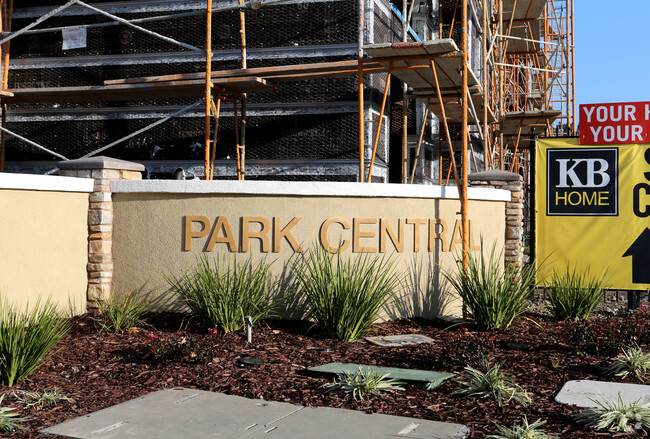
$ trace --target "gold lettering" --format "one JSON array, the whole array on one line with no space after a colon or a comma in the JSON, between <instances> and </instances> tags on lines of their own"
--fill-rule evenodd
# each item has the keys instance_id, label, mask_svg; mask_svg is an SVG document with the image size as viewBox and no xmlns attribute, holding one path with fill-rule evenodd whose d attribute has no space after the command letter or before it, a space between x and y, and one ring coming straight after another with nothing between
<instances>
[{"instance_id":1,"label":"gold lettering","mask_svg":"<svg viewBox=\"0 0 650 439\"><path fill-rule=\"evenodd\" d=\"M270 227L270 222L265 217L242 217L241 241L241 252L249 252L249 240L252 238L260 239L261 243L261 253L268 253L270 250L270 240L268 234ZM258 231L250 231L250 223L257 223L261 224L261 229Z\"/></svg>"},{"instance_id":2,"label":"gold lettering","mask_svg":"<svg viewBox=\"0 0 650 439\"><path fill-rule=\"evenodd\" d=\"M567 196L565 191L563 196L558 195L560 194L558 193L555 194L556 196L555 204L558 205L559 205L559 201L562 200L564 201L564 205L566 205L567 201Z\"/></svg>"},{"instance_id":3,"label":"gold lettering","mask_svg":"<svg viewBox=\"0 0 650 439\"><path fill-rule=\"evenodd\" d=\"M216 243L227 243L230 252L238 252L238 247L228 220L226 216L219 216L216 220L207 244L205 251L212 252ZM219 236L219 234L223 229L223 236Z\"/></svg>"},{"instance_id":4,"label":"gold lettering","mask_svg":"<svg viewBox=\"0 0 650 439\"><path fill-rule=\"evenodd\" d=\"M452 237L449 249L450 252L453 251L456 244L462 244L462 231L461 222L460 220L456 220L452 234Z\"/></svg>"},{"instance_id":5,"label":"gold lettering","mask_svg":"<svg viewBox=\"0 0 650 439\"><path fill-rule=\"evenodd\" d=\"M344 251L348 248L350 244L349 240L340 240L340 245L338 248L329 246L328 234L329 226L334 223L340 224L344 230L349 230L350 226L349 222L345 219L341 217L331 217L324 222L321 227L320 234L320 242L323 247L328 251L332 253L338 253Z\"/></svg>"},{"instance_id":6,"label":"gold lettering","mask_svg":"<svg viewBox=\"0 0 650 439\"><path fill-rule=\"evenodd\" d=\"M414 225L414 235L413 252L420 252L420 226L427 223L427 219L418 218L414 219L407 219L405 223Z\"/></svg>"},{"instance_id":7,"label":"gold lettering","mask_svg":"<svg viewBox=\"0 0 650 439\"><path fill-rule=\"evenodd\" d=\"M405 221L402 219L398 219L398 231L396 236L387 219L381 217L380 222L380 252L386 252L387 242L387 238L391 238L390 239L398 253L402 253L404 250L404 238L405 234L404 231Z\"/></svg>"},{"instance_id":8,"label":"gold lettering","mask_svg":"<svg viewBox=\"0 0 650 439\"><path fill-rule=\"evenodd\" d=\"M435 240L438 239L441 241L441 251L446 252L448 247L447 240L447 224L445 220L439 219L429 219L429 252L435 252ZM440 225L440 231L436 233L435 230L436 225Z\"/></svg>"},{"instance_id":9,"label":"gold lettering","mask_svg":"<svg viewBox=\"0 0 650 439\"><path fill-rule=\"evenodd\" d=\"M192 238L196 238L205 237L210 231L210 221L207 217L203 216L184 216L184 238L183 251L191 251L192 247ZM198 231L194 231L192 228L192 224L196 222L202 224L202 229Z\"/></svg>"},{"instance_id":10,"label":"gold lettering","mask_svg":"<svg viewBox=\"0 0 650 439\"><path fill-rule=\"evenodd\" d=\"M472 220L468 220L469 238L469 244L468 249L471 251L476 251L481 250L481 244L475 245L475 241L473 238L473 222Z\"/></svg>"},{"instance_id":11,"label":"gold lettering","mask_svg":"<svg viewBox=\"0 0 650 439\"><path fill-rule=\"evenodd\" d=\"M376 236L376 232L361 231L361 225L366 224L377 224L377 218L353 218L353 252L358 253L373 253L377 252L377 247L369 247L361 246L360 241L361 238L373 238Z\"/></svg>"},{"instance_id":12,"label":"gold lettering","mask_svg":"<svg viewBox=\"0 0 650 439\"><path fill-rule=\"evenodd\" d=\"M295 252L302 252L303 250L291 232L291 229L296 226L303 217L295 217L283 228L281 228L281 217L274 217L273 242L273 252L277 253L281 251L281 247L282 239L285 238L289 243L292 248Z\"/></svg>"}]
</instances>

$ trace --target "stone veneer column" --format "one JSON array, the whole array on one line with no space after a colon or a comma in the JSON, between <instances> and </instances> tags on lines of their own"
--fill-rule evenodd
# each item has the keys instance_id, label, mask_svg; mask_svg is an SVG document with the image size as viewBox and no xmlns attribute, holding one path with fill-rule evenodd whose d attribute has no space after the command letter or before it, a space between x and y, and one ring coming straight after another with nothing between
<instances>
[{"instance_id":1,"label":"stone veneer column","mask_svg":"<svg viewBox=\"0 0 650 439\"><path fill-rule=\"evenodd\" d=\"M506 225L504 258L507 264L521 267L523 258L523 248L522 244L523 228L523 206L524 208L523 180L522 176L516 173L498 170L489 170L468 175L468 179L472 187L485 187L490 188L503 189L511 191L511 201L506 203L505 210Z\"/></svg>"},{"instance_id":2,"label":"stone veneer column","mask_svg":"<svg viewBox=\"0 0 650 439\"><path fill-rule=\"evenodd\" d=\"M88 276L87 299L90 307L98 299L110 297L113 274L112 245L113 219L113 207L110 183L115 180L140 180L145 167L141 164L101 156L88 158L59 162L60 175L94 179L94 188L89 197L88 230L88 262L87 266Z\"/></svg>"}]
</instances>

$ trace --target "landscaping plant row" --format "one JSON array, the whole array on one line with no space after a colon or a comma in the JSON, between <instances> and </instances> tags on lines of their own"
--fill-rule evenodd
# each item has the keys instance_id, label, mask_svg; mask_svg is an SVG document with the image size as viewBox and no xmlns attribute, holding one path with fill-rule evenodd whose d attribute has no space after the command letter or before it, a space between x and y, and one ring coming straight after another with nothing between
<instances>
[{"instance_id":1,"label":"landscaping plant row","mask_svg":"<svg viewBox=\"0 0 650 439\"><path fill-rule=\"evenodd\" d=\"M300 297L310 319L330 338L350 342L365 335L383 308L394 298L401 280L390 257L365 255L351 259L316 247L297 258L291 265L292 282L278 286L269 274L270 264L265 261L254 264L251 259L238 262L233 256L219 255L213 260L198 258L196 265L177 275L165 276L169 286L197 317L205 329L215 335L244 329L247 315L255 323L266 317L283 301ZM606 284L604 275L596 276L568 268L562 273L552 273L544 290L556 319L570 321L569 342L582 349L616 354L606 374L620 376L631 374L643 378L650 366L650 357L635 344L649 333L643 328L616 328L620 337L602 337L588 319L603 297ZM535 291L536 270L531 265L518 269L502 264L502 255L493 250L488 257L478 254L469 258L468 268L442 272L454 295L461 299L476 328L484 333L507 329L515 319L528 310ZM60 315L49 302L32 307L30 311L20 311L4 298L0 305L0 377L9 388L38 368L69 329L67 319ZM481 349L486 348L485 338L478 337L477 346L468 348L468 344L450 345L449 359L467 361L458 381L465 387L454 394L494 398L501 404L514 403L527 405L531 397L510 377L501 371L501 365L475 361ZM619 401L600 402L600 408L581 411L576 420L598 429L625 431L650 427L650 408L638 402L626 405ZM149 305L135 294L116 294L98 303L103 331L124 331L138 325ZM343 374L325 387L326 391L345 392L362 399L386 391L399 391L405 384L362 368L355 374ZM184 340L157 340L152 332L152 339L158 344L154 354L164 358L183 357L188 351L205 353L197 361L210 357L209 344L200 347L200 341ZM547 437L541 428L545 420L530 423L525 417L521 424L511 427L497 426L500 433L496 438ZM0 430L11 431L20 429L20 419L8 408L0 407ZM38 401L42 394L32 397Z\"/></svg>"}]
</instances>

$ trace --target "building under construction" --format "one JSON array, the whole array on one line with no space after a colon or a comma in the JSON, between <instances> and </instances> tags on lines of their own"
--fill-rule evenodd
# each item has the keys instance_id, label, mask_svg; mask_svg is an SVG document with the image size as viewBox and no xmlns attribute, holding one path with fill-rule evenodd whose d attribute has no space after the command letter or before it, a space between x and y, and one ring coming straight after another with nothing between
<instances>
[{"instance_id":1,"label":"building under construction","mask_svg":"<svg viewBox=\"0 0 650 439\"><path fill-rule=\"evenodd\" d=\"M360 181L433 184L462 184L462 176L480 169L505 169L527 175L530 139L536 135L565 135L575 131L573 82L573 0L115 0L1 0L2 63L0 171L53 173L59 161L103 155L144 163L151 178L257 179L331 181Z\"/></svg>"}]
</instances>

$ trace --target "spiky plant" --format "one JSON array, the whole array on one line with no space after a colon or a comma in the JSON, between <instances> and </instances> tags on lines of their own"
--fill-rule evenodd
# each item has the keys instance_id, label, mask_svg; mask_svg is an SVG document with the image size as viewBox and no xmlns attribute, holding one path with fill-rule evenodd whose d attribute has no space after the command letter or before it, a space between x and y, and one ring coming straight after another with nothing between
<instances>
[{"instance_id":1,"label":"spiky plant","mask_svg":"<svg viewBox=\"0 0 650 439\"><path fill-rule=\"evenodd\" d=\"M49 300L42 304L39 299L33 307L26 306L25 310L20 310L17 306L10 304L7 298L0 297L0 377L5 384L10 387L30 374L40 366L53 348L69 332L69 321L61 315L53 304Z\"/></svg>"},{"instance_id":2,"label":"spiky plant","mask_svg":"<svg viewBox=\"0 0 650 439\"><path fill-rule=\"evenodd\" d=\"M405 390L403 386L405 383L396 379L388 378L389 374L378 374L370 368L359 367L358 371L353 373L347 372L337 374L339 381L335 381L324 385L323 387L326 393L351 393L356 401L362 400L366 397L371 395L378 396L384 391L392 392L399 390Z\"/></svg>"},{"instance_id":3,"label":"spiky plant","mask_svg":"<svg viewBox=\"0 0 650 439\"><path fill-rule=\"evenodd\" d=\"M13 394L19 403L24 404L28 408L34 408L39 409L45 406L55 406L61 403L73 402L74 399L62 393L60 389L56 387L52 389L47 389L42 392L34 391L28 391L22 390L14 391Z\"/></svg>"},{"instance_id":4,"label":"spiky plant","mask_svg":"<svg viewBox=\"0 0 650 439\"><path fill-rule=\"evenodd\" d=\"M128 292L130 293L113 294L106 298L102 298L96 302L97 307L101 315L100 325L102 330L106 332L120 332L129 330L138 325L142 320L147 311L148 302L140 297L137 296L137 292Z\"/></svg>"},{"instance_id":5,"label":"spiky plant","mask_svg":"<svg viewBox=\"0 0 650 439\"><path fill-rule=\"evenodd\" d=\"M363 336L377 318L381 310L394 296L398 281L398 277L395 273L393 261L386 257L366 255L350 257L330 253L318 244L292 263L292 271L296 278L301 291L306 298L306 302L310 315L329 337L344 341L353 341Z\"/></svg>"},{"instance_id":6,"label":"spiky plant","mask_svg":"<svg viewBox=\"0 0 650 439\"><path fill-rule=\"evenodd\" d=\"M583 271L579 271L574 268L566 267L564 272L553 271L550 280L544 290L553 310L555 317L561 320L567 320L588 319L593 311L604 299L604 292L606 288L606 273L597 276L590 273L589 268Z\"/></svg>"},{"instance_id":7,"label":"spiky plant","mask_svg":"<svg viewBox=\"0 0 650 439\"><path fill-rule=\"evenodd\" d=\"M641 397L635 401L628 403L623 402L619 392L617 401L610 401L606 399L600 400L591 399L598 407L586 409L574 415L577 422L586 424L589 427L599 430L607 430L611 432L631 432L635 430L641 430L646 431L650 426L650 403L640 404Z\"/></svg>"},{"instance_id":8,"label":"spiky plant","mask_svg":"<svg viewBox=\"0 0 650 439\"><path fill-rule=\"evenodd\" d=\"M557 437L548 434L543 430L539 428L547 422L540 419L531 424L528 423L528 419L524 416L522 425L514 425L510 428L497 424L495 425L500 434L486 436L486 439L557 439Z\"/></svg>"},{"instance_id":9,"label":"spiky plant","mask_svg":"<svg viewBox=\"0 0 650 439\"><path fill-rule=\"evenodd\" d=\"M508 265L504 266L502 252L497 252L493 246L488 259L481 251L476 255L470 253L466 270L459 261L456 271L443 271L444 276L453 289L453 294L460 299L481 330L486 331L508 328L515 319L526 311L533 296L535 286L534 283L536 272L534 265L527 265L520 270L513 266Z\"/></svg>"},{"instance_id":10,"label":"spiky plant","mask_svg":"<svg viewBox=\"0 0 650 439\"><path fill-rule=\"evenodd\" d=\"M644 378L650 368L650 353L644 353L639 346L633 346L623 350L623 352L617 356L611 359L611 364L604 372L605 375L610 376L612 375L625 378L630 374L634 374L640 380Z\"/></svg>"},{"instance_id":11,"label":"spiky plant","mask_svg":"<svg viewBox=\"0 0 650 439\"><path fill-rule=\"evenodd\" d=\"M15 409L11 407L2 407L2 403L5 395L1 395L0 398L0 432L14 433L18 431L25 432L29 430L29 429L21 424L29 420L28 418L20 417L19 413L14 413Z\"/></svg>"},{"instance_id":12,"label":"spiky plant","mask_svg":"<svg viewBox=\"0 0 650 439\"><path fill-rule=\"evenodd\" d=\"M265 260L254 263L251 258L241 261L234 256L220 254L212 262L206 257L199 257L194 268L189 268L178 276L165 276L170 287L200 320L206 328L219 327L226 333L245 328L245 316L251 316L254 324L268 315L281 299L271 300L275 286L270 275L270 264Z\"/></svg>"},{"instance_id":13,"label":"spiky plant","mask_svg":"<svg viewBox=\"0 0 650 439\"><path fill-rule=\"evenodd\" d=\"M466 380L456 380L466 388L453 391L451 395L475 395L484 398L491 397L497 400L500 407L505 402L514 401L524 406L528 405L532 401L531 398L525 390L515 383L513 378L503 373L500 369L502 364L492 366L486 365L486 372L482 372L469 366L466 366L460 376Z\"/></svg>"}]
</instances>

